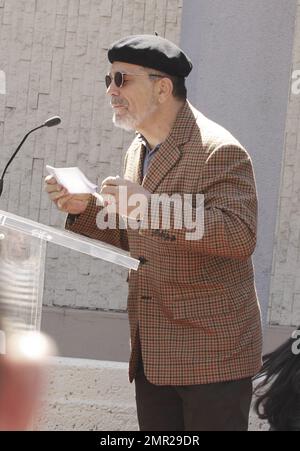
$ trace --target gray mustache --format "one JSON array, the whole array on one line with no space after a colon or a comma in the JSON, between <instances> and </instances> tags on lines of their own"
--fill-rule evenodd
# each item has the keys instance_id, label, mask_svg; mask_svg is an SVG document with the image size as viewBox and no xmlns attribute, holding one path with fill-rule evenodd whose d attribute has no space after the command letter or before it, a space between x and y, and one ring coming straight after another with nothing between
<instances>
[{"instance_id":1,"label":"gray mustache","mask_svg":"<svg viewBox=\"0 0 300 451\"><path fill-rule=\"evenodd\" d=\"M112 98L111 101L111 105L114 106L120 105L123 106L127 106L127 102L124 101L124 100L116 98Z\"/></svg>"}]
</instances>

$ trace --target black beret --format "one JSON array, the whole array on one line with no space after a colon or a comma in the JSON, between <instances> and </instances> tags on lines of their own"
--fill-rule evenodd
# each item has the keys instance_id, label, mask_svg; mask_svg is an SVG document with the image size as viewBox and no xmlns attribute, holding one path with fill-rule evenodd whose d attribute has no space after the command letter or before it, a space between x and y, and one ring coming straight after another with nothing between
<instances>
[{"instance_id":1,"label":"black beret","mask_svg":"<svg viewBox=\"0 0 300 451\"><path fill-rule=\"evenodd\" d=\"M108 51L108 58L111 64L116 61L124 62L158 70L172 76L187 77L193 68L191 60L187 56L180 48L170 41L159 36L153 35L134 35L123 38L112 44Z\"/></svg>"}]
</instances>

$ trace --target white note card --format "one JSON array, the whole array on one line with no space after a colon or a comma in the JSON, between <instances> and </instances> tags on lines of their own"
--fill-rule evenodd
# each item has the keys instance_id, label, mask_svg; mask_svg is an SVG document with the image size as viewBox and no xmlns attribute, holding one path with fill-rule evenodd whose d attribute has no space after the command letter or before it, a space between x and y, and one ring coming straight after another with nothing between
<instances>
[{"instance_id":1,"label":"white note card","mask_svg":"<svg viewBox=\"0 0 300 451\"><path fill-rule=\"evenodd\" d=\"M46 168L50 175L51 175L56 179L58 183L67 189L70 194L82 194L89 193L93 194L96 193L97 186L87 179L87 178L78 167L60 168L55 168L51 166L47 165Z\"/></svg>"}]
</instances>

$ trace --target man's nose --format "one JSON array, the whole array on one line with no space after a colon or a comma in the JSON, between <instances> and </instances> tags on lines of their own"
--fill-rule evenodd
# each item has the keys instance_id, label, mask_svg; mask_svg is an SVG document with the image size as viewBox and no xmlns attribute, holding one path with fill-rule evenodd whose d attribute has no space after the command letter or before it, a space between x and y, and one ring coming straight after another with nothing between
<instances>
[{"instance_id":1,"label":"man's nose","mask_svg":"<svg viewBox=\"0 0 300 451\"><path fill-rule=\"evenodd\" d=\"M111 96L114 95L119 96L120 89L117 87L113 79L112 81L108 88L107 89L106 93Z\"/></svg>"}]
</instances>

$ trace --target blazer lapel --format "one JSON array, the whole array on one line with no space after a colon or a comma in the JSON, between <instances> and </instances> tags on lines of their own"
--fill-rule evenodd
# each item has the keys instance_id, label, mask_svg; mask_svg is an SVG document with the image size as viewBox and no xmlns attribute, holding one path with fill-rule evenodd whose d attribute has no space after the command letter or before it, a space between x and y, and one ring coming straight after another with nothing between
<instances>
[{"instance_id":1,"label":"blazer lapel","mask_svg":"<svg viewBox=\"0 0 300 451\"><path fill-rule=\"evenodd\" d=\"M151 162L147 173L142 184L145 189L152 193L154 193L158 186L173 167L177 164L181 157L182 153L180 146L189 141L193 128L195 125L195 117L189 103L187 101L179 113L172 129L167 139L160 147L157 153ZM143 165L143 159L141 163Z\"/></svg>"},{"instance_id":2,"label":"blazer lapel","mask_svg":"<svg viewBox=\"0 0 300 451\"><path fill-rule=\"evenodd\" d=\"M181 152L179 148L176 143L170 135L166 141L162 144L150 164L146 175L144 178L142 185L145 189L152 193L154 193L156 189L161 182L172 168L177 164L181 157Z\"/></svg>"},{"instance_id":3,"label":"blazer lapel","mask_svg":"<svg viewBox=\"0 0 300 451\"><path fill-rule=\"evenodd\" d=\"M136 159L138 160L138 164L136 165L137 169L136 178L136 182L141 185L142 185L143 179L143 167L146 150L145 146L141 143L137 152Z\"/></svg>"}]
</instances>

